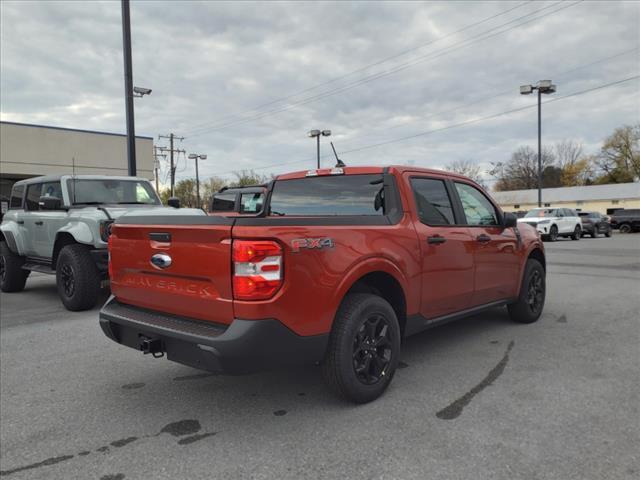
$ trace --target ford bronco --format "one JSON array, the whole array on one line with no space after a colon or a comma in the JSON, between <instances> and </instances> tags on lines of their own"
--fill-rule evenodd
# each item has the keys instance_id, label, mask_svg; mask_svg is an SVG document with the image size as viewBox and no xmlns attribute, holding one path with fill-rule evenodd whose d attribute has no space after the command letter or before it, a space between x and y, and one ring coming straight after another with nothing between
<instances>
[{"instance_id":1,"label":"ford bronco","mask_svg":"<svg viewBox=\"0 0 640 480\"><path fill-rule=\"evenodd\" d=\"M93 307L98 300L101 285L107 282L107 239L113 220L128 211L160 206L160 201L149 181L143 178L81 175L75 176L59 175L34 178L17 182L12 189L9 208L0 226L0 289L5 292L17 292L24 289L27 278L32 271L55 274L59 296L68 310L85 310Z\"/></svg>"},{"instance_id":2,"label":"ford bronco","mask_svg":"<svg viewBox=\"0 0 640 480\"><path fill-rule=\"evenodd\" d=\"M145 215L127 214L116 219L109 240L112 296L100 311L100 327L111 340L149 354L213 372L239 374L275 367L313 363L320 364L328 384L346 399L359 403L371 401L381 395L392 380L400 358L402 337L488 308L505 306L514 322L531 323L540 317L545 299L545 256L542 242L534 227L517 223L515 215L504 213L481 187L466 177L441 171L402 166L317 169L281 175L268 184L265 204L256 216L176 214L168 216L156 211Z\"/></svg>"}]
</instances>

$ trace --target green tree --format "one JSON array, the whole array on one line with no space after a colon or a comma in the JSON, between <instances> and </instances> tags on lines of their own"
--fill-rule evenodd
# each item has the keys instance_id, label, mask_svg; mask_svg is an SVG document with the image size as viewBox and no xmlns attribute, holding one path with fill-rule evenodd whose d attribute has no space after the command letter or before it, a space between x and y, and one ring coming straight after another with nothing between
<instances>
[{"instance_id":1,"label":"green tree","mask_svg":"<svg viewBox=\"0 0 640 480\"><path fill-rule=\"evenodd\" d=\"M230 183L230 187L240 187L256 185L263 184L271 180L273 178L266 175L262 175L257 173L253 170L243 170L234 172L236 179Z\"/></svg>"},{"instance_id":2,"label":"green tree","mask_svg":"<svg viewBox=\"0 0 640 480\"><path fill-rule=\"evenodd\" d=\"M627 125L617 128L610 136L606 138L600 152L595 161L596 165L604 172L596 181L599 183L620 183L636 181L640 178L640 123L633 126Z\"/></svg>"}]
</instances>

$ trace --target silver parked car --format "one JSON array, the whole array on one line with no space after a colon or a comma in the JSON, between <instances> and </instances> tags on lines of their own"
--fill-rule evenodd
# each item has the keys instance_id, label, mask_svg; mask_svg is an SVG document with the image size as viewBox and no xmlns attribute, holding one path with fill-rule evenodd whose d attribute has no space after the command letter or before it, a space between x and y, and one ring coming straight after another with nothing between
<instances>
[{"instance_id":1,"label":"silver parked car","mask_svg":"<svg viewBox=\"0 0 640 480\"><path fill-rule=\"evenodd\" d=\"M560 237L571 237L572 240L580 240L582 233L582 222L578 214L574 210L566 208L536 208L531 210L522 218L518 218L518 223L525 223L535 227L544 240L555 241Z\"/></svg>"},{"instance_id":2,"label":"silver parked car","mask_svg":"<svg viewBox=\"0 0 640 480\"><path fill-rule=\"evenodd\" d=\"M132 210L164 208L148 179L133 177L97 176L81 175L77 176L59 175L32 178L15 183L12 189L9 208L0 225L0 289L5 292L18 292L24 288L27 278L32 271L55 274L59 296L68 310L85 310L93 307L98 299L101 286L107 278L108 260L107 243L111 225L116 218Z\"/></svg>"}]
</instances>

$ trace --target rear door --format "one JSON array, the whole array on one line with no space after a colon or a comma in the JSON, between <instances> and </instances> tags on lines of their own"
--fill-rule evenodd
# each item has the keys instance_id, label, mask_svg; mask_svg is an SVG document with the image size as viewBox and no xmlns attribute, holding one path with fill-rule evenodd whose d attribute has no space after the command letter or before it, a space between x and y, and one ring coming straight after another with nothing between
<instances>
[{"instance_id":1,"label":"rear door","mask_svg":"<svg viewBox=\"0 0 640 480\"><path fill-rule=\"evenodd\" d=\"M474 252L475 244L468 228L459 224L455 217L450 187L444 178L433 176L424 176L406 173L413 193L415 207L412 212L421 250L421 283L422 287L421 314L428 319L459 311L469 307L474 289Z\"/></svg>"},{"instance_id":2,"label":"rear door","mask_svg":"<svg viewBox=\"0 0 640 480\"><path fill-rule=\"evenodd\" d=\"M39 200L42 188L42 183L27 184L27 190L25 200L25 209L22 215L23 225L25 233L24 240L25 255L34 257L37 256L36 240L42 233L43 222L39 217Z\"/></svg>"},{"instance_id":3,"label":"rear door","mask_svg":"<svg viewBox=\"0 0 640 480\"><path fill-rule=\"evenodd\" d=\"M176 315L227 324L234 319L231 286L231 228L234 221L225 217L192 215L150 215L143 217L122 217L114 225L110 239L111 259L111 290L120 302Z\"/></svg>"},{"instance_id":4,"label":"rear door","mask_svg":"<svg viewBox=\"0 0 640 480\"><path fill-rule=\"evenodd\" d=\"M519 272L520 258L518 254L519 242L513 228L506 229L501 226L501 213L497 206L479 189L474 185L460 181L454 181L457 199L465 217L466 223L474 239L475 265L475 289L471 302L473 306L477 306L513 297L515 296L519 286Z\"/></svg>"}]
</instances>

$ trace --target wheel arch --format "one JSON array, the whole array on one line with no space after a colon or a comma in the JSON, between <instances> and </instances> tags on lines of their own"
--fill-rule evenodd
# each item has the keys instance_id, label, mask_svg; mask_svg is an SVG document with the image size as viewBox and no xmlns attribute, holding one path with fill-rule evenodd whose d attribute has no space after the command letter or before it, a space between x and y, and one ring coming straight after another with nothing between
<instances>
[{"instance_id":1,"label":"wheel arch","mask_svg":"<svg viewBox=\"0 0 640 480\"><path fill-rule=\"evenodd\" d=\"M60 252L65 246L78 243L71 233L67 232L58 232L55 239L52 257L52 268L55 269L57 264L57 260Z\"/></svg>"},{"instance_id":2,"label":"wheel arch","mask_svg":"<svg viewBox=\"0 0 640 480\"><path fill-rule=\"evenodd\" d=\"M406 324L407 312L411 306L412 299L407 297L407 283L398 267L387 260L379 259L374 263L368 262L353 270L350 275L346 276L338 290L340 292L338 296L339 300L336 311L346 296L351 293L371 293L379 296L389 302L396 314L402 334L404 334Z\"/></svg>"},{"instance_id":3,"label":"wheel arch","mask_svg":"<svg viewBox=\"0 0 640 480\"><path fill-rule=\"evenodd\" d=\"M529 253L527 257L527 260L532 259L539 261L542 265L546 273L546 258L542 250L537 246L536 245Z\"/></svg>"}]
</instances>

